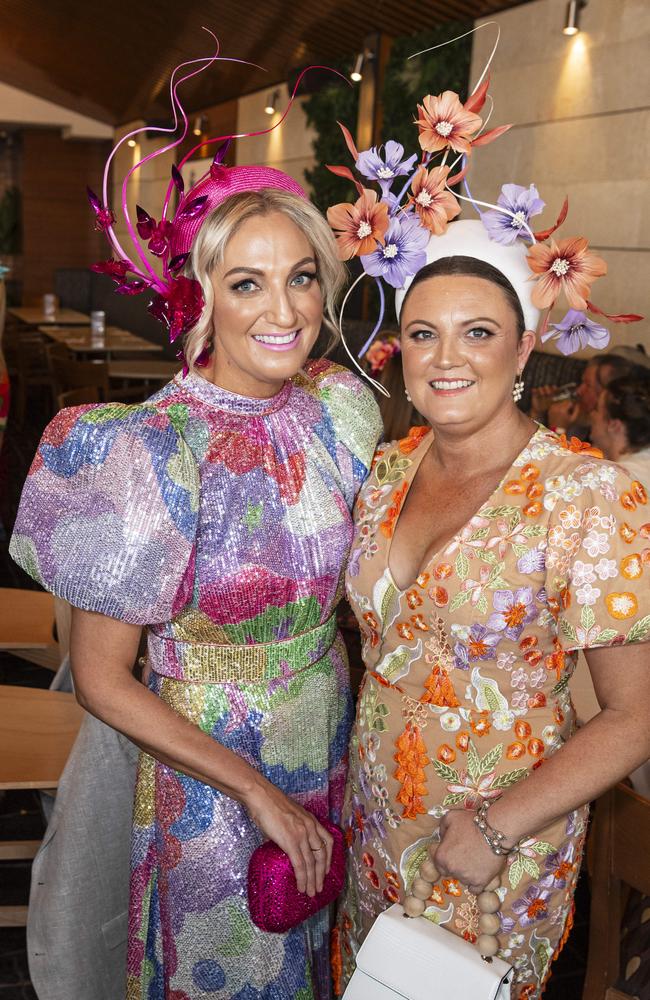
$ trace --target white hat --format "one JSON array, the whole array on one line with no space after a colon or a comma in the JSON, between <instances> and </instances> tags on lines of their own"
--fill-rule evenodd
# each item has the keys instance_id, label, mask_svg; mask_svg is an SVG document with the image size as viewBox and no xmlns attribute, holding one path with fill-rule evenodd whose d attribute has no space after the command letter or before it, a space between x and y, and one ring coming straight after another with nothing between
<instances>
[{"instance_id":1,"label":"white hat","mask_svg":"<svg viewBox=\"0 0 650 1000\"><path fill-rule=\"evenodd\" d=\"M521 303L526 329L536 331L541 311L533 305L531 297L535 287L526 258L529 248L520 240L509 246L491 240L481 220L462 220L450 223L443 235L431 235L426 250L427 265L448 257L461 256L475 258L493 266L510 281ZM415 276L408 278L403 288L397 290L395 296L395 307L398 321L405 296Z\"/></svg>"}]
</instances>

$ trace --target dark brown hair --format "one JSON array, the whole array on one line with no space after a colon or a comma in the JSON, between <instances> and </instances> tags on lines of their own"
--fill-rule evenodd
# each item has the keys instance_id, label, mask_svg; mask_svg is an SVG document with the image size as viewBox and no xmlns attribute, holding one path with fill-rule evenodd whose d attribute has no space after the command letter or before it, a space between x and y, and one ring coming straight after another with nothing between
<instances>
[{"instance_id":1,"label":"dark brown hair","mask_svg":"<svg viewBox=\"0 0 650 1000\"><path fill-rule=\"evenodd\" d=\"M606 410L610 419L620 420L625 427L629 446L636 450L650 445L650 371L637 366L631 373L613 380L607 385L605 397Z\"/></svg>"},{"instance_id":2,"label":"dark brown hair","mask_svg":"<svg viewBox=\"0 0 650 1000\"><path fill-rule=\"evenodd\" d=\"M516 291L506 276L496 268L481 260L466 256L453 256L442 258L425 266L416 274L407 292L402 304L402 311L410 293L417 285L431 278L442 276L464 276L481 278L498 286L503 292L515 315L518 340L522 336L526 328L522 306Z\"/></svg>"}]
</instances>

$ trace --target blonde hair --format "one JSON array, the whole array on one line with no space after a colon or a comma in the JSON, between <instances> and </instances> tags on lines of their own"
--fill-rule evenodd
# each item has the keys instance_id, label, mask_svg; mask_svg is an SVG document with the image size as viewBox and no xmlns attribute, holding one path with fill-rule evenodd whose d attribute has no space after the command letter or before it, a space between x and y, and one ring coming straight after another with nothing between
<instances>
[{"instance_id":1,"label":"blonde hair","mask_svg":"<svg viewBox=\"0 0 650 1000\"><path fill-rule=\"evenodd\" d=\"M267 188L254 192L245 192L230 196L210 214L201 227L194 243L186 273L200 282L204 298L204 308L200 318L184 337L184 353L190 369L213 334L212 318L214 303L214 292L210 278L215 268L223 259L227 243L241 225L249 218L279 212L290 218L309 240L316 260L318 280L324 300L324 324L330 330L331 340L328 349L335 343L338 336L338 326L335 315L336 304L346 280L346 271L338 257L335 239L327 222L311 202L294 194L277 189Z\"/></svg>"}]
</instances>

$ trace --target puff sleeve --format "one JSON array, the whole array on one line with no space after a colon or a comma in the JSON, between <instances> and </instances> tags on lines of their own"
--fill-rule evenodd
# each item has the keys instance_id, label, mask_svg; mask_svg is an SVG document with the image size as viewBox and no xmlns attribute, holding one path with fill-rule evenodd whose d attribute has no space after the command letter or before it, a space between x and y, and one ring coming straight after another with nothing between
<instances>
[{"instance_id":1,"label":"puff sleeve","mask_svg":"<svg viewBox=\"0 0 650 1000\"><path fill-rule=\"evenodd\" d=\"M376 447L383 434L383 425L379 409L372 390L349 370L326 360L312 362L309 374L315 381L319 395L332 425L336 442L337 463L349 493L348 499L351 505L369 472Z\"/></svg>"},{"instance_id":2,"label":"puff sleeve","mask_svg":"<svg viewBox=\"0 0 650 1000\"><path fill-rule=\"evenodd\" d=\"M133 406L111 404L63 409L46 428L25 484L10 546L10 554L25 571L47 589L81 609L95 611L133 624L166 622L180 610L191 596L193 557L199 498L199 473L194 457L165 411L151 405Z\"/></svg>"},{"instance_id":3,"label":"puff sleeve","mask_svg":"<svg viewBox=\"0 0 650 1000\"><path fill-rule=\"evenodd\" d=\"M623 644L650 640L650 506L644 484L630 479L623 469L609 462L593 460L578 466L568 477L558 477L555 505L550 519L546 560L546 587L550 610L557 615L558 637L565 651Z\"/></svg>"}]
</instances>

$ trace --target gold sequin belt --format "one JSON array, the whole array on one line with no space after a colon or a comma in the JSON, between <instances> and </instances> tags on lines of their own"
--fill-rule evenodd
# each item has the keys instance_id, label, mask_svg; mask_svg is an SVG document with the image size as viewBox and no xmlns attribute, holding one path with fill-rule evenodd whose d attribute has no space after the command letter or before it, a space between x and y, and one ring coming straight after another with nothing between
<instances>
[{"instance_id":1,"label":"gold sequin belt","mask_svg":"<svg viewBox=\"0 0 650 1000\"><path fill-rule=\"evenodd\" d=\"M151 668L158 674L177 680L196 683L223 683L254 684L288 676L315 663L327 654L337 635L336 615L332 615L326 622L315 628L285 640L245 645L234 645L180 641L159 636L150 631L148 637L148 657Z\"/></svg>"}]
</instances>

